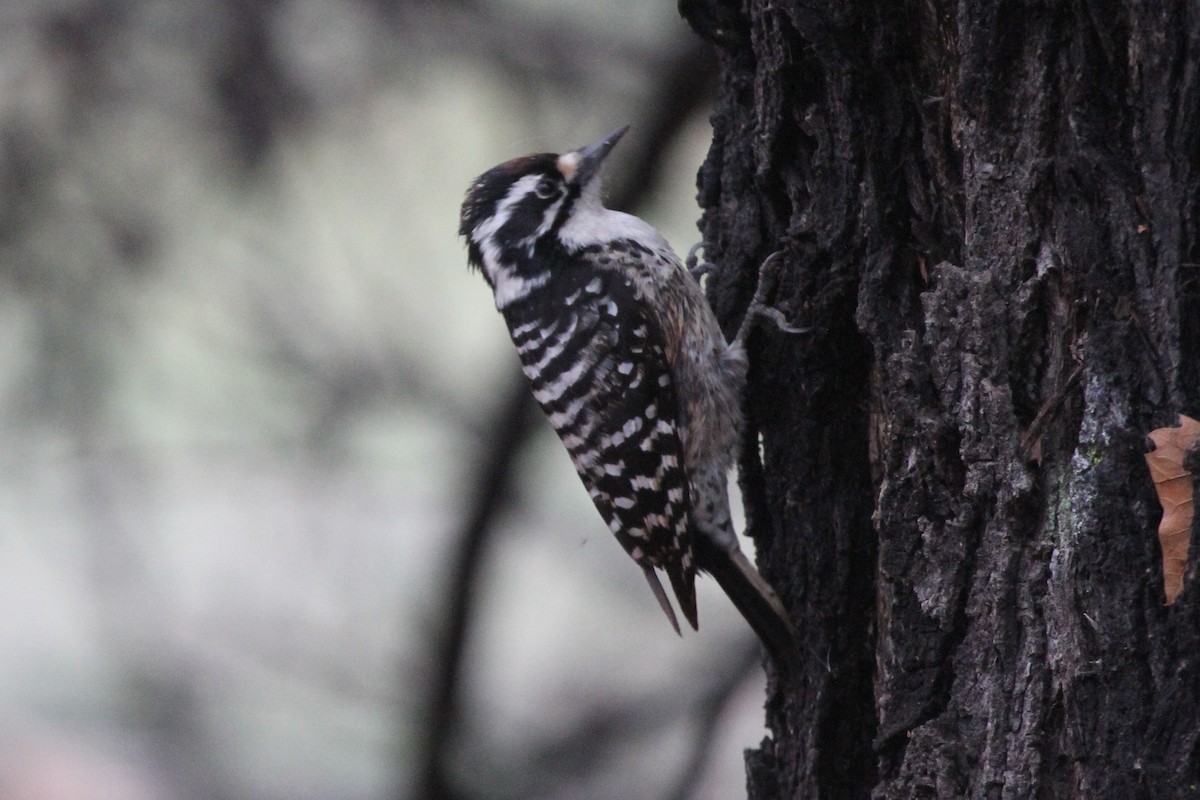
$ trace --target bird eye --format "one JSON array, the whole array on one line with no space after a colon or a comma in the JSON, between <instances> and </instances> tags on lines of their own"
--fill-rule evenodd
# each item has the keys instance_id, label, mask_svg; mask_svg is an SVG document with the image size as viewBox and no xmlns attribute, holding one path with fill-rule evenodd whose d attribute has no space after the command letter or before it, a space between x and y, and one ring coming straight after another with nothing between
<instances>
[{"instance_id":1,"label":"bird eye","mask_svg":"<svg viewBox=\"0 0 1200 800\"><path fill-rule=\"evenodd\" d=\"M549 178L542 178L537 184L535 188L535 192L539 198L546 199L554 195L557 191L557 182Z\"/></svg>"}]
</instances>

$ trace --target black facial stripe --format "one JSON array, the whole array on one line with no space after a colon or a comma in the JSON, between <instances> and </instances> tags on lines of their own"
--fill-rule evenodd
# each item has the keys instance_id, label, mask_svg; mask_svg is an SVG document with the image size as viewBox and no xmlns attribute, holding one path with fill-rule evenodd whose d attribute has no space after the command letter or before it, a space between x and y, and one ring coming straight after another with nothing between
<instances>
[{"instance_id":1,"label":"black facial stripe","mask_svg":"<svg viewBox=\"0 0 1200 800\"><path fill-rule=\"evenodd\" d=\"M546 209L553 203L554 198L546 199L538 198L536 194L530 193L514 204L511 208L509 218L497 233L496 240L500 242L516 243L531 236L543 224Z\"/></svg>"},{"instance_id":2,"label":"black facial stripe","mask_svg":"<svg viewBox=\"0 0 1200 800\"><path fill-rule=\"evenodd\" d=\"M551 232L557 231L566 221L569 216L574 204L581 194L582 187L574 183L570 183L566 186L567 190L565 198L551 227Z\"/></svg>"}]
</instances>

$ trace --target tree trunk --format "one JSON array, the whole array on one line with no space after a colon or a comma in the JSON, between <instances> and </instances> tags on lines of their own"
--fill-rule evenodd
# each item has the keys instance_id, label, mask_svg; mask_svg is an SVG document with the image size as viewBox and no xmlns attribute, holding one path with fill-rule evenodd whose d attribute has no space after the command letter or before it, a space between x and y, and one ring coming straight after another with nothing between
<instances>
[{"instance_id":1,"label":"tree trunk","mask_svg":"<svg viewBox=\"0 0 1200 800\"><path fill-rule=\"evenodd\" d=\"M1182 596L1165 607L1156 527L1161 512L1143 460L1147 431L1200 411L1200 70L1200 3L1119 0L1031 3L980 0L681 1L691 27L717 47L722 69L712 148L699 179L712 303L732 333L753 290L759 262L782 249L785 263L773 304L807 334L764 329L751 338L750 421L740 477L760 562L807 638L806 670L787 685L772 679L766 712L772 736L747 756L750 798L1200 798L1200 577L1195 550Z\"/></svg>"}]
</instances>

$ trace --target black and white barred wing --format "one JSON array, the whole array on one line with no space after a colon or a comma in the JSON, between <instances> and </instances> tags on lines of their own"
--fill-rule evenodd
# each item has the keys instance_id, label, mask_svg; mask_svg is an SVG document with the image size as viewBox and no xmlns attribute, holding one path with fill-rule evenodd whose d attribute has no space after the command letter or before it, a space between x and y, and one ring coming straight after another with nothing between
<instances>
[{"instance_id":1,"label":"black and white barred wing","mask_svg":"<svg viewBox=\"0 0 1200 800\"><path fill-rule=\"evenodd\" d=\"M534 395L563 441L592 500L621 545L640 565L675 630L679 625L653 569L665 570L683 613L693 627L697 626L694 587L695 569L689 531L689 500L678 420L678 401L665 351L663 334L646 314L631 285L616 274L592 274L584 284L551 287L504 311Z\"/></svg>"}]
</instances>

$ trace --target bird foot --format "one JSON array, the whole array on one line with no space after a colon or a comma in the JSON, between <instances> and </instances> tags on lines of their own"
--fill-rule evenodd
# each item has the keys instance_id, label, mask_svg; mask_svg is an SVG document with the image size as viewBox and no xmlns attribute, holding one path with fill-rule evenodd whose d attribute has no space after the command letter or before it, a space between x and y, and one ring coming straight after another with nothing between
<instances>
[{"instance_id":1,"label":"bird foot","mask_svg":"<svg viewBox=\"0 0 1200 800\"><path fill-rule=\"evenodd\" d=\"M811 327L797 327L779 310L768 305L766 298L774 289L778 282L784 250L777 250L769 255L759 268L757 288L734 341L744 342L757 324L769 321L778 331L789 334L804 334L813 331Z\"/></svg>"},{"instance_id":2,"label":"bird foot","mask_svg":"<svg viewBox=\"0 0 1200 800\"><path fill-rule=\"evenodd\" d=\"M697 282L700 282L704 277L712 272L716 268L710 263L706 262L702 264L698 264L698 251L707 249L706 243L701 241L691 247L688 252L685 261L685 267Z\"/></svg>"}]
</instances>

